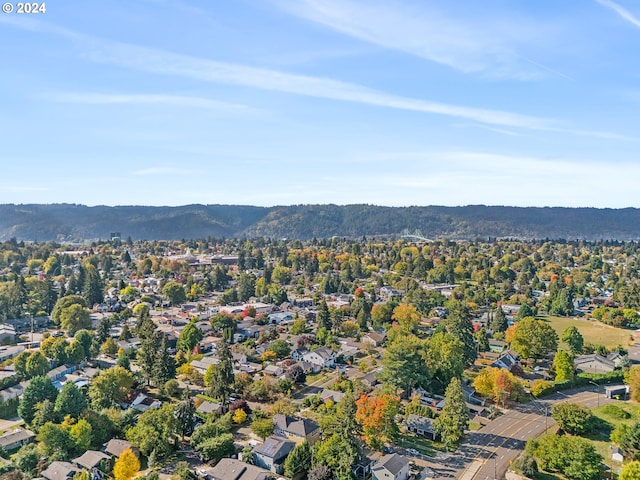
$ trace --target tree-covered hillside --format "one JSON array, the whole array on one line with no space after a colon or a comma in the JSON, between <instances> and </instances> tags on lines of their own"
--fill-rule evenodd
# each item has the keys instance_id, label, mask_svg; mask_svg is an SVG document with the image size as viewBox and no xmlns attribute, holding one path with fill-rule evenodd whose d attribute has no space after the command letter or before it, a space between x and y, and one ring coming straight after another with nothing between
<instances>
[{"instance_id":1,"label":"tree-covered hillside","mask_svg":"<svg viewBox=\"0 0 640 480\"><path fill-rule=\"evenodd\" d=\"M445 207L437 206L388 207L368 205L304 205L265 207L226 205L191 205L175 207L126 206L107 207L103 206L90 207L70 204L38 205L8 205L0 205L0 241L12 238L41 241L54 240L78 241L109 238L110 232L120 232L122 236L137 239L169 239L219 237L252 237L295 238L304 239L336 236L355 237L380 235L396 236L406 229L412 231L419 230L428 238L468 239L494 237L534 238L599 239L628 240L640 238L640 209L549 208L486 206Z\"/></svg>"}]
</instances>

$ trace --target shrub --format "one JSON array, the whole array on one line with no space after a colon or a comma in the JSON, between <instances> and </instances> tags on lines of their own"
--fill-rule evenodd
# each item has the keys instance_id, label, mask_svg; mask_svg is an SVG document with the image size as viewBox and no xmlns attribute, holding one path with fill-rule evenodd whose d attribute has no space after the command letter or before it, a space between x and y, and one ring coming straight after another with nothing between
<instances>
[{"instance_id":1,"label":"shrub","mask_svg":"<svg viewBox=\"0 0 640 480\"><path fill-rule=\"evenodd\" d=\"M613 418L620 419L622 420L631 418L631 414L616 404L609 404L602 407L601 410L602 413Z\"/></svg>"}]
</instances>

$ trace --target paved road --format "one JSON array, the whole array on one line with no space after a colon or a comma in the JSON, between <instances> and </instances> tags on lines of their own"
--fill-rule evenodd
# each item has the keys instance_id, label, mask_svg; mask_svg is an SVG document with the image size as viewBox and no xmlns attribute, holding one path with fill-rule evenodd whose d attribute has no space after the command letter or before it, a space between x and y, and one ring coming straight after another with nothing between
<instances>
[{"instance_id":1,"label":"paved road","mask_svg":"<svg viewBox=\"0 0 640 480\"><path fill-rule=\"evenodd\" d=\"M291 397L294 402L299 402L307 396L312 395L318 394L325 388L329 386L334 383L338 376L338 373L334 372L330 372L326 378L321 378L315 382L308 385L293 394Z\"/></svg>"},{"instance_id":2,"label":"paved road","mask_svg":"<svg viewBox=\"0 0 640 480\"><path fill-rule=\"evenodd\" d=\"M553 404L564 401L570 401L594 408L597 404L611 403L612 401L592 391L579 391L571 394L559 393L542 400L537 400L526 405L519 405L512 410L496 419L478 431L468 433L463 444L455 453L435 461L429 466L433 472L432 480L490 480L503 478L511 463L521 452L529 438L534 438L554 427L555 423L550 415L550 408ZM545 417L545 407L549 415Z\"/></svg>"}]
</instances>

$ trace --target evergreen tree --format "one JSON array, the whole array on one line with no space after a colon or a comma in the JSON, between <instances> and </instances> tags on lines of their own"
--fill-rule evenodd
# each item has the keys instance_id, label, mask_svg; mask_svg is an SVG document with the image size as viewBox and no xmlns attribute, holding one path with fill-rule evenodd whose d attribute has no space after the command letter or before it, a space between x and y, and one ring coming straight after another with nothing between
<instances>
[{"instance_id":1,"label":"evergreen tree","mask_svg":"<svg viewBox=\"0 0 640 480\"><path fill-rule=\"evenodd\" d=\"M92 264L87 264L85 267L85 279L83 285L83 295L89 305L100 304L104 299L104 286L98 270Z\"/></svg>"},{"instance_id":2,"label":"evergreen tree","mask_svg":"<svg viewBox=\"0 0 640 480\"><path fill-rule=\"evenodd\" d=\"M104 317L99 321L95 336L95 340L96 344L101 346L109 337L109 332L111 327L110 322L108 317ZM85 346L84 343L83 341L83 346Z\"/></svg>"},{"instance_id":3,"label":"evergreen tree","mask_svg":"<svg viewBox=\"0 0 640 480\"><path fill-rule=\"evenodd\" d=\"M454 450L462 439L468 424L468 409L465 402L465 396L459 379L454 377L445 392L444 406L439 416L434 422L434 426L448 450Z\"/></svg>"},{"instance_id":4,"label":"evergreen tree","mask_svg":"<svg viewBox=\"0 0 640 480\"><path fill-rule=\"evenodd\" d=\"M325 301L321 301L317 309L317 315L316 320L318 329L323 328L330 331L332 327L332 325L329 312L328 307Z\"/></svg>"},{"instance_id":5,"label":"evergreen tree","mask_svg":"<svg viewBox=\"0 0 640 480\"><path fill-rule=\"evenodd\" d=\"M229 394L232 392L234 379L232 355L228 345L223 339L217 345L216 352L219 362L213 366L213 371L210 379L209 388L209 392L212 397L220 399L223 404L226 404Z\"/></svg>"},{"instance_id":6,"label":"evergreen tree","mask_svg":"<svg viewBox=\"0 0 640 480\"><path fill-rule=\"evenodd\" d=\"M504 332L508 328L508 324L506 316L503 311L501 306L499 304L496 310L493 315L490 325L490 329L494 332Z\"/></svg>"},{"instance_id":7,"label":"evergreen tree","mask_svg":"<svg viewBox=\"0 0 640 480\"><path fill-rule=\"evenodd\" d=\"M478 347L478 352L486 352L490 350L488 338L486 331L484 327L482 327L474 334L474 338Z\"/></svg>"},{"instance_id":8,"label":"evergreen tree","mask_svg":"<svg viewBox=\"0 0 640 480\"><path fill-rule=\"evenodd\" d=\"M162 386L169 380L175 378L176 372L175 358L169 353L166 336L162 334L158 334L162 337L160 341L159 348L157 352L157 357L153 369L153 377L154 383L158 386Z\"/></svg>"},{"instance_id":9,"label":"evergreen tree","mask_svg":"<svg viewBox=\"0 0 640 480\"><path fill-rule=\"evenodd\" d=\"M193 401L189 394L188 389L185 389L184 395L182 401L177 404L174 412L177 422L177 431L184 437L193 434L196 417L195 416L195 406Z\"/></svg>"},{"instance_id":10,"label":"evergreen tree","mask_svg":"<svg viewBox=\"0 0 640 480\"><path fill-rule=\"evenodd\" d=\"M83 359L87 360L91 358L91 348L93 341L92 334L87 330L80 330L76 332L74 338L81 344L83 351ZM100 329L100 325L106 319L102 319L98 326L98 332ZM108 335L108 328L107 330L107 337Z\"/></svg>"},{"instance_id":11,"label":"evergreen tree","mask_svg":"<svg viewBox=\"0 0 640 480\"><path fill-rule=\"evenodd\" d=\"M449 308L445 324L448 332L454 335L464 343L464 362L466 366L472 365L477 356L477 348L473 334L474 330L473 325L468 307L459 302L454 302Z\"/></svg>"},{"instance_id":12,"label":"evergreen tree","mask_svg":"<svg viewBox=\"0 0 640 480\"><path fill-rule=\"evenodd\" d=\"M284 463L284 473L286 477L293 478L300 473L307 472L311 467L311 459L312 453L309 445L306 441L296 446L287 457Z\"/></svg>"},{"instance_id":13,"label":"evergreen tree","mask_svg":"<svg viewBox=\"0 0 640 480\"><path fill-rule=\"evenodd\" d=\"M154 332L154 334L141 338L141 346L136 355L136 360L141 369L148 385L154 378L155 368L158 358L158 353L160 349L162 333Z\"/></svg>"}]
</instances>

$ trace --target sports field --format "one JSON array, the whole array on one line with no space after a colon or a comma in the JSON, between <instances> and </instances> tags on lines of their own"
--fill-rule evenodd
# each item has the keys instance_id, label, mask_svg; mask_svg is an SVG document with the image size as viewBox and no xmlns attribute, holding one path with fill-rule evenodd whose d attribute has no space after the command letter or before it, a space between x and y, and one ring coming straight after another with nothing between
<instances>
[{"instance_id":1,"label":"sports field","mask_svg":"<svg viewBox=\"0 0 640 480\"><path fill-rule=\"evenodd\" d=\"M583 336L586 343L597 344L602 344L609 348L621 345L626 348L632 341L631 338L634 332L631 330L618 328L606 325L594 320L589 320L581 318L547 316L541 318L549 322L551 326L555 329L559 336L571 325L575 325ZM562 341L560 345L566 347Z\"/></svg>"}]
</instances>

